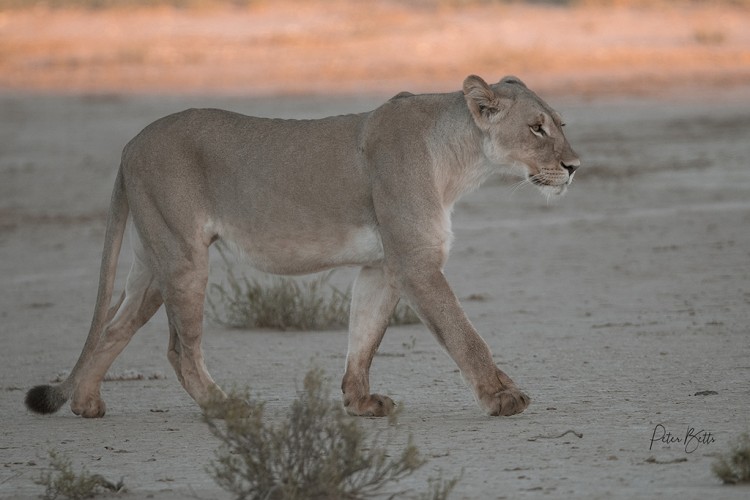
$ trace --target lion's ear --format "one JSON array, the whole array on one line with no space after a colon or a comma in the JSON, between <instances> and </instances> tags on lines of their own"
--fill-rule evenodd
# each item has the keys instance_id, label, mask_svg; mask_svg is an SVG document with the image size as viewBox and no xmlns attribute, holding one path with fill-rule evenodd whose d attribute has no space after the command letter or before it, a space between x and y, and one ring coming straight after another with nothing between
<instances>
[{"instance_id":1,"label":"lion's ear","mask_svg":"<svg viewBox=\"0 0 750 500\"><path fill-rule=\"evenodd\" d=\"M506 111L510 104L509 99L503 97L497 94L481 77L474 75L470 75L465 80L463 84L463 92L469 109L477 126L484 130L489 127L491 120Z\"/></svg>"},{"instance_id":2,"label":"lion's ear","mask_svg":"<svg viewBox=\"0 0 750 500\"><path fill-rule=\"evenodd\" d=\"M515 76L509 75L510 76L506 76L498 83L502 83L513 84L518 85L524 88L528 88L523 81L519 78Z\"/></svg>"}]
</instances>

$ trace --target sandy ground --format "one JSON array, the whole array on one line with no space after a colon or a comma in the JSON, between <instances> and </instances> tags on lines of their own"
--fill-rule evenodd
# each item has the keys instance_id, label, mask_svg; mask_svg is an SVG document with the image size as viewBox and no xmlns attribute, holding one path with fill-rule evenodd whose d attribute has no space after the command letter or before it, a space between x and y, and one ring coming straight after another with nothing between
<instances>
[{"instance_id":1,"label":"sandy ground","mask_svg":"<svg viewBox=\"0 0 750 500\"><path fill-rule=\"evenodd\" d=\"M457 204L454 222L456 241L445 273L502 367L533 397L527 412L509 419L483 416L450 360L422 325L392 328L372 366L372 388L405 403L398 436L403 444L410 433L430 463L404 485L418 490L440 469L448 478L465 470L453 498L681 498L748 498L748 488L723 487L709 470L714 457L750 426L750 331L750 169L750 112L748 12L709 9L601 11L506 7L491 11L376 9L367 15L341 1L324 16L260 7L227 12L49 12L0 12L0 294L0 498L35 498L43 489L34 483L53 448L72 458L74 465L126 483L130 498L226 498L205 471L217 446L166 360L167 324L161 312L137 335L112 370L161 375L153 380L106 382L103 392L109 411L103 420L82 420L65 409L49 418L29 414L22 405L25 390L71 368L83 344L94 302L106 210L122 146L152 119L191 106L216 106L262 116L313 117L371 109L396 90L455 90L468 72L491 78L517 72L565 115L568 136L585 163L568 195L549 204L531 187L513 190L514 179L493 179ZM332 394L337 395L346 349L346 332L231 331L208 323L204 343L208 367L222 386L247 385L268 403L270 418L283 414L312 362L328 372ZM683 442L651 441L659 425ZM120 287L131 258L126 250L120 265ZM385 422L364 419L361 425L377 431ZM523 19L540 23L538 30L520 30ZM290 92L316 95L249 97ZM408 44L400 37L406 27L414 33ZM337 275L342 282L352 277L351 269ZM346 97L326 97L344 90Z\"/></svg>"}]
</instances>

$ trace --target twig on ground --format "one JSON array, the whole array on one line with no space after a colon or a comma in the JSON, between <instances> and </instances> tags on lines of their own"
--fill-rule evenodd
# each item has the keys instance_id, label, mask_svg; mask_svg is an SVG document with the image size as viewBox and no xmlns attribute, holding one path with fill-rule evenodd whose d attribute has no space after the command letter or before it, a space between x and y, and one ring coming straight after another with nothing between
<instances>
[{"instance_id":1,"label":"twig on ground","mask_svg":"<svg viewBox=\"0 0 750 500\"><path fill-rule=\"evenodd\" d=\"M583 438L583 434L576 431L572 429L566 431L559 435L539 435L528 439L528 441L535 441L539 439L557 439L565 436L569 434L573 434L579 438Z\"/></svg>"}]
</instances>

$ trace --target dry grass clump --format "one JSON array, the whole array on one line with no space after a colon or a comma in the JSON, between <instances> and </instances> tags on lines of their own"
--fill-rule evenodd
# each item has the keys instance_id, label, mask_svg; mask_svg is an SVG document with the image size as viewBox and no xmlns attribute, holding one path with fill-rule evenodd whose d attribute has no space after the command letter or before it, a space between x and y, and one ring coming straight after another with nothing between
<instances>
[{"instance_id":1,"label":"dry grass clump","mask_svg":"<svg viewBox=\"0 0 750 500\"><path fill-rule=\"evenodd\" d=\"M250 398L247 393L231 395L229 400L216 403L220 408L216 411L206 411L206 421L210 430L222 443L208 471L221 487L239 499L324 499L328 500L369 498L386 492L403 497L404 491L392 492L393 485L419 469L425 462L410 438L403 449L392 454L388 447L390 440L380 443L381 433L369 438L356 418L346 415L340 405L331 401L329 392L323 388L323 373L314 368L304 378L304 389L293 403L287 418L273 423L264 418L264 403ZM457 478L450 481L430 480L429 491L421 498L445 499L457 482ZM386 434L395 432L395 416ZM210 416L221 413L223 421Z\"/></svg>"},{"instance_id":2,"label":"dry grass clump","mask_svg":"<svg viewBox=\"0 0 750 500\"><path fill-rule=\"evenodd\" d=\"M720 478L725 484L731 484L750 483L750 435L747 433L743 433L732 447L729 453L720 456L712 466L712 470L716 476Z\"/></svg>"},{"instance_id":3,"label":"dry grass clump","mask_svg":"<svg viewBox=\"0 0 750 500\"><path fill-rule=\"evenodd\" d=\"M49 500L60 498L75 500L92 498L105 491L118 492L124 491L124 485L122 479L117 483L113 483L98 474L91 474L84 468L77 475L73 470L71 460L59 454L54 450L49 450L50 468L43 472L35 482L45 487L45 492L42 498Z\"/></svg>"},{"instance_id":4,"label":"dry grass clump","mask_svg":"<svg viewBox=\"0 0 750 500\"><path fill-rule=\"evenodd\" d=\"M399 301L390 318L389 325L403 325L416 324L421 322L419 317L410 306L403 302Z\"/></svg>"},{"instance_id":5,"label":"dry grass clump","mask_svg":"<svg viewBox=\"0 0 750 500\"><path fill-rule=\"evenodd\" d=\"M232 328L266 328L284 330L320 330L345 327L348 322L351 298L351 288L343 292L330 283L332 271L304 281L277 276L251 277L236 271L224 249L218 247L226 272L226 284L212 283L209 287L207 297L207 315L213 322ZM390 319L392 325L419 323L419 317L404 303L399 303Z\"/></svg>"},{"instance_id":6,"label":"dry grass clump","mask_svg":"<svg viewBox=\"0 0 750 500\"><path fill-rule=\"evenodd\" d=\"M348 297L329 283L331 273L327 273L308 281L299 281L289 278L270 276L261 278L249 277L243 274L238 274L228 266L226 284L212 283L209 287L207 301L209 318L216 323L233 328L267 328L283 330L319 330L329 328L337 328L345 325L348 311Z\"/></svg>"}]
</instances>

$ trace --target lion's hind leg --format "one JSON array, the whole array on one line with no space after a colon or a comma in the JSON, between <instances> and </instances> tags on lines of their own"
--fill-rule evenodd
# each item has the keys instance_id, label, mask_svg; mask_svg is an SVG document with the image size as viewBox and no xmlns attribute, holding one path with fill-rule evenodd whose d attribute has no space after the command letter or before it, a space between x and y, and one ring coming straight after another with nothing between
<instances>
[{"instance_id":1,"label":"lion's hind leg","mask_svg":"<svg viewBox=\"0 0 750 500\"><path fill-rule=\"evenodd\" d=\"M137 330L151 318L162 304L162 299L158 289L155 285L153 275L136 248L134 263L128 276L124 294L119 305L111 308L108 314L108 322L98 342L92 358L84 367L74 391L71 406L72 412L85 417L100 417L104 415L106 407L100 395L101 383L107 371L116 358L127 345Z\"/></svg>"},{"instance_id":2,"label":"lion's hind leg","mask_svg":"<svg viewBox=\"0 0 750 500\"><path fill-rule=\"evenodd\" d=\"M389 397L370 393L369 378L369 370L374 356L379 346L388 325L389 318L399 299L398 290L389 280L383 268L363 267L356 280L353 288L349 330L349 345L347 354L345 374L342 383L343 400L346 411L351 415L362 416L385 416L391 413L395 404Z\"/></svg>"},{"instance_id":3,"label":"lion's hind leg","mask_svg":"<svg viewBox=\"0 0 750 500\"><path fill-rule=\"evenodd\" d=\"M205 292L208 280L208 247L193 248L191 257L179 256L163 277L164 287L162 291L169 323L169 338L168 358L180 382L192 398L205 410L225 399L226 395L214 381L206 368L201 344L202 336Z\"/></svg>"},{"instance_id":4,"label":"lion's hind leg","mask_svg":"<svg viewBox=\"0 0 750 500\"><path fill-rule=\"evenodd\" d=\"M70 397L72 390L68 391L64 384L58 385L38 385L29 390L26 396L25 401L26 406L33 411L40 414L48 414L56 412L67 402ZM125 295L123 291L119 300L113 305L109 309L105 319L106 323L110 322L124 301Z\"/></svg>"}]
</instances>

